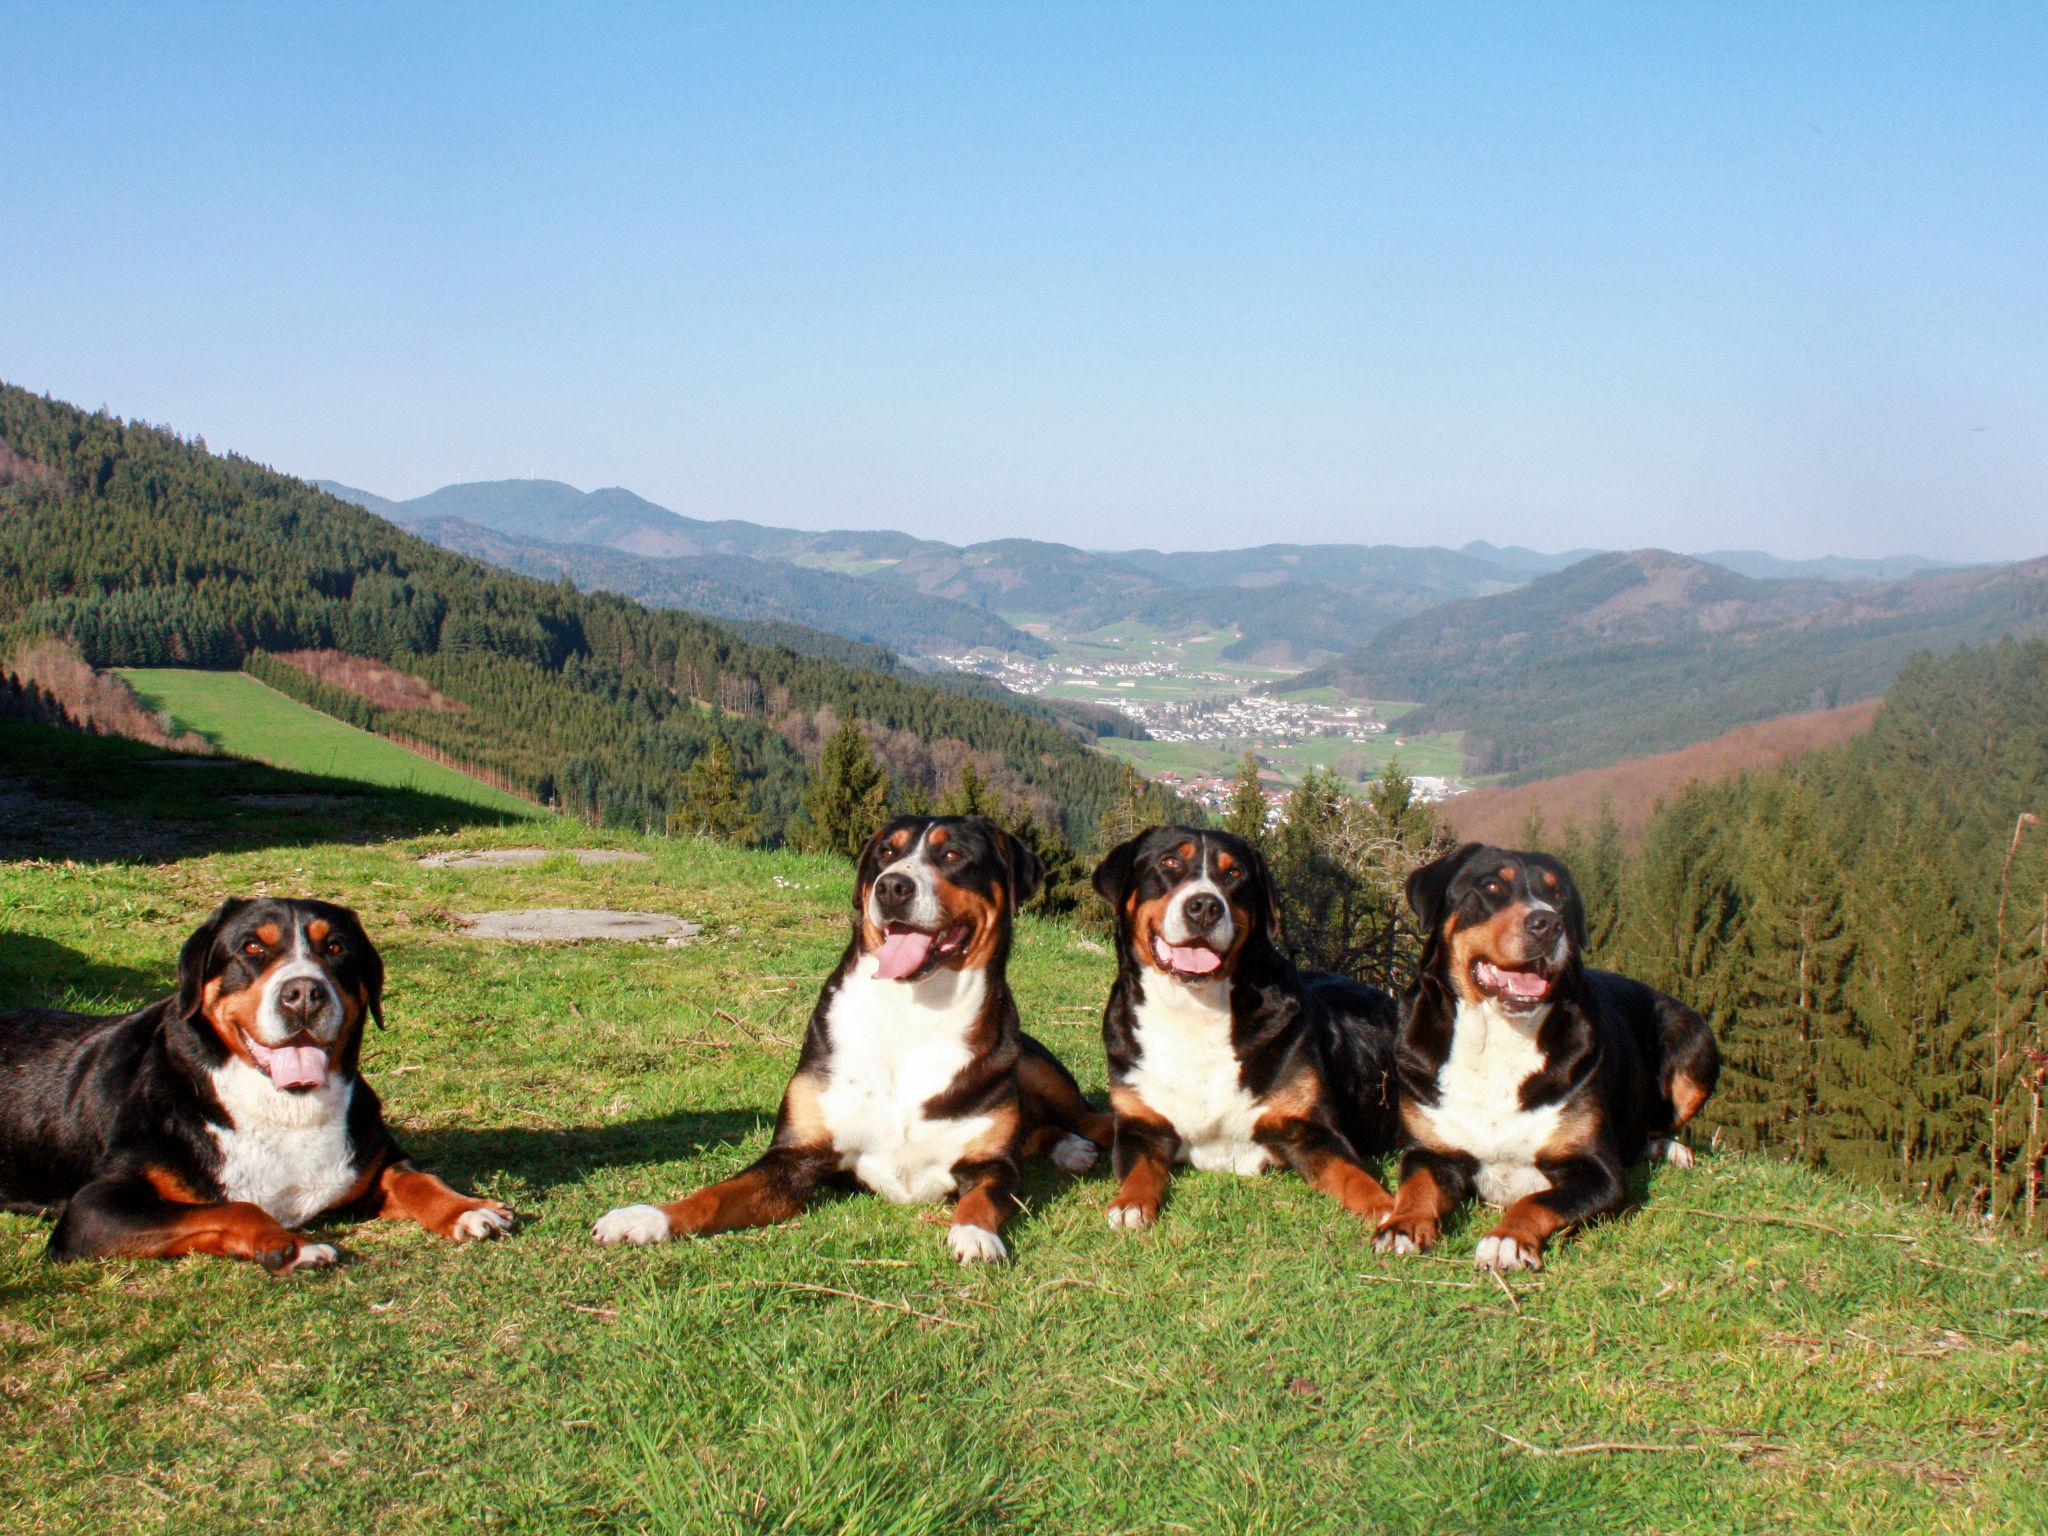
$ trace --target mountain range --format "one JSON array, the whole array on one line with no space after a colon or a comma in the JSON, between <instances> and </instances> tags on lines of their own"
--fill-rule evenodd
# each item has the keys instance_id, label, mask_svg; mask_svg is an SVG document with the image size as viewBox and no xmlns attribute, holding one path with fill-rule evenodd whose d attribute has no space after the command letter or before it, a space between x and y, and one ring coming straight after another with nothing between
<instances>
[{"instance_id":1,"label":"mountain range","mask_svg":"<svg viewBox=\"0 0 2048 1536\"><path fill-rule=\"evenodd\" d=\"M2048 558L2000 566L1927 569L1894 581L1763 580L1665 550L1595 555L1504 595L1447 603L1385 628L1348 655L1275 686L1289 692L1327 686L1367 698L1423 701L1402 723L1404 731L1463 731L1467 772L1528 777L1580 769L1685 745L1745 722L1851 702L1880 693L1912 652L2048 632Z\"/></svg>"},{"instance_id":2,"label":"mountain range","mask_svg":"<svg viewBox=\"0 0 2048 1536\"><path fill-rule=\"evenodd\" d=\"M1447 603L1507 591L1600 553L1586 549L1553 553L1476 542L1459 549L1364 544L1275 544L1221 551L1095 550L1015 537L959 546L889 530L812 531L683 516L620 487L586 492L554 480L459 483L401 503L331 480L315 484L443 545L531 574L558 577L660 606L681 606L728 618L791 620L920 656L989 646L1037 656L1048 651L1041 634L1076 634L1131 620L1169 634L1234 629L1226 658L1278 665L1305 665L1353 650L1387 627ZM1702 557L1757 579L1879 580L1939 564L1917 557L1792 561L1746 550Z\"/></svg>"}]
</instances>

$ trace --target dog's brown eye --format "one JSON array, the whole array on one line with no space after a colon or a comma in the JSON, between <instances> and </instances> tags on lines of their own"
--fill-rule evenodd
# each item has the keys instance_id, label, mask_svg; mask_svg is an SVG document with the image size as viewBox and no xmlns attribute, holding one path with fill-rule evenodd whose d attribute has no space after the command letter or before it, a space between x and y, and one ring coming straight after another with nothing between
<instances>
[{"instance_id":1,"label":"dog's brown eye","mask_svg":"<svg viewBox=\"0 0 2048 1536\"><path fill-rule=\"evenodd\" d=\"M1486 894L1497 896L1503 894L1504 888L1498 880L1488 880L1483 887Z\"/></svg>"},{"instance_id":2,"label":"dog's brown eye","mask_svg":"<svg viewBox=\"0 0 2048 1536\"><path fill-rule=\"evenodd\" d=\"M944 850L941 856L943 862L954 863L960 859L961 855L958 849L949 848Z\"/></svg>"},{"instance_id":3,"label":"dog's brown eye","mask_svg":"<svg viewBox=\"0 0 2048 1536\"><path fill-rule=\"evenodd\" d=\"M260 941L251 939L243 944L242 951L245 955L254 956L262 954L265 950L265 946Z\"/></svg>"},{"instance_id":4,"label":"dog's brown eye","mask_svg":"<svg viewBox=\"0 0 2048 1536\"><path fill-rule=\"evenodd\" d=\"M325 947L325 952L331 956L340 956L346 952L346 947L340 941L330 941Z\"/></svg>"},{"instance_id":5,"label":"dog's brown eye","mask_svg":"<svg viewBox=\"0 0 2048 1536\"><path fill-rule=\"evenodd\" d=\"M1178 873L1181 868L1181 862L1177 857L1168 856L1161 859L1161 868L1170 873Z\"/></svg>"}]
</instances>

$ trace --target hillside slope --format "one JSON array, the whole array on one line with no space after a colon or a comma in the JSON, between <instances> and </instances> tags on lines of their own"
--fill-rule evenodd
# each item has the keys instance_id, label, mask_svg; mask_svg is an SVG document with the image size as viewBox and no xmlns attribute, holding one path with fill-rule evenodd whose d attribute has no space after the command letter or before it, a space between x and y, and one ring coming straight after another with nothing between
<instances>
[{"instance_id":1,"label":"hillside slope","mask_svg":"<svg viewBox=\"0 0 2048 1536\"><path fill-rule=\"evenodd\" d=\"M1867 698L1880 691L1913 651L2048 632L2048 558L2008 566L1925 572L1890 584L1757 580L1688 557L1646 550L1590 558L1511 593L1444 605L1390 627L1349 656L1290 681L1288 689L1330 685L1361 696L1424 702L1403 724L1418 731L1465 729L1469 771L1536 776L1598 765L1694 742L1743 722Z\"/></svg>"},{"instance_id":2,"label":"hillside slope","mask_svg":"<svg viewBox=\"0 0 2048 1536\"><path fill-rule=\"evenodd\" d=\"M1554 835L1572 827L1589 834L1604 812L1611 810L1624 843L1636 842L1658 806L1691 783L1708 784L1781 764L1804 753L1842 742L1868 728L1881 701L1869 699L1827 710L1790 714L1750 723L1675 751L1518 784L1472 790L1439 802L1438 811L1460 838L1516 847L1523 828L1535 817Z\"/></svg>"},{"instance_id":3,"label":"hillside slope","mask_svg":"<svg viewBox=\"0 0 2048 1536\"><path fill-rule=\"evenodd\" d=\"M1437 1261L1375 1256L1356 1222L1293 1176L1178 1172L1160 1227L1137 1237L1104 1223L1114 1181L1032 1164L1009 1267L962 1272L924 1212L862 1197L823 1199L797 1223L650 1250L598 1250L587 1239L593 1217L621 1201L667 1197L737 1170L763 1148L806 1010L845 938L851 872L834 861L608 833L650 863L428 870L419 857L449 847L589 843L590 831L562 823L350 847L307 838L261 850L71 869L0 863L0 1000L128 1007L168 992L178 943L215 900L259 885L350 900L384 952L390 1029L369 1035L364 1067L411 1152L454 1182L511 1203L521 1228L503 1242L459 1248L400 1221L325 1224L345 1266L283 1281L219 1261L48 1266L45 1221L0 1214L0 1429L13 1525L46 1536L126 1530L153 1516L165 1529L423 1536L482 1527L565 1536L805 1531L994 1536L1050 1531L1440 1533L2025 1531L2048 1526L2038 1460L2048 1284L2039 1250L1781 1163L1707 1154L1698 1168L1638 1175L1639 1206L1556 1250L1545 1272L1494 1285L1467 1269L1483 1219L1456 1217ZM1026 919L1011 970L1025 1022L1102 1095L1099 1010L1113 967L1099 945L1066 924ZM667 911L706 924L707 941L687 947L489 945L466 936L449 914L519 905ZM73 738L89 757L130 745Z\"/></svg>"},{"instance_id":4,"label":"hillside slope","mask_svg":"<svg viewBox=\"0 0 2048 1536\"><path fill-rule=\"evenodd\" d=\"M682 772L717 734L728 739L772 832L791 814L803 775L803 758L844 715L859 716L899 778L928 789L966 752L982 760L1003 790L1078 837L1128 792L1125 771L1087 750L1073 730L987 697L743 641L712 621L521 577L437 548L356 507L242 459L214 455L171 434L0 386L0 439L45 471L0 488L0 644L40 633L70 634L95 665L235 667L254 650L336 649L382 660L472 707L461 713L415 710L349 719L381 729L385 724L504 778L532 796L615 824L661 825Z\"/></svg>"}]
</instances>

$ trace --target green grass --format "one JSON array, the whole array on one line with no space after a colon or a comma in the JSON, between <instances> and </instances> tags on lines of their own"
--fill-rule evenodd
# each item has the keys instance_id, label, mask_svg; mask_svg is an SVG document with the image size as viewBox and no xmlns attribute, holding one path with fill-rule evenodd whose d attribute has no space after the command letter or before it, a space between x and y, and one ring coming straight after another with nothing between
<instances>
[{"instance_id":1,"label":"green grass","mask_svg":"<svg viewBox=\"0 0 2048 1536\"><path fill-rule=\"evenodd\" d=\"M194 730L226 753L283 768L444 796L527 817L544 815L536 806L286 697L246 673L184 669L123 669L121 673L151 709L171 714L179 730Z\"/></svg>"},{"instance_id":2,"label":"green grass","mask_svg":"<svg viewBox=\"0 0 2048 1536\"><path fill-rule=\"evenodd\" d=\"M862 1532L1200 1532L2013 1531L2046 1529L2048 1265L2041 1252L1780 1164L1720 1156L1651 1177L1644 1207L1571 1243L1509 1293L1465 1268L1482 1222L1463 1218L1431 1260L1377 1258L1354 1222L1292 1178L1182 1173L1157 1230L1136 1238L1106 1228L1109 1179L1033 1168L1009 1268L963 1272L948 1262L933 1214L860 1197L828 1200L791 1226L645 1250L596 1250L588 1224L617 1202L666 1197L742 1167L761 1147L817 984L844 942L849 871L813 858L526 825L389 841L295 840L296 821L258 847L147 863L0 862L0 999L119 1007L166 992L177 943L222 894L256 888L339 897L359 907L390 965L390 1030L370 1036L364 1059L403 1141L452 1179L515 1204L524 1225L506 1242L461 1249L397 1223L329 1228L348 1265L283 1281L224 1261L46 1266L44 1221L0 1215L0 1505L9 1532ZM1025 921L1014 976L1025 1021L1101 1092L1097 1018L1112 958L1069 925ZM692 947L480 945L460 936L449 914L504 905L604 905L672 911L707 923ZM423 871L428 849L509 841L643 847L652 865ZM69 740L87 815L120 807L125 744ZM50 768L49 734L0 730L0 778ZM1613 1441L1668 1448L1543 1457L1504 1437L1555 1450Z\"/></svg>"}]
</instances>

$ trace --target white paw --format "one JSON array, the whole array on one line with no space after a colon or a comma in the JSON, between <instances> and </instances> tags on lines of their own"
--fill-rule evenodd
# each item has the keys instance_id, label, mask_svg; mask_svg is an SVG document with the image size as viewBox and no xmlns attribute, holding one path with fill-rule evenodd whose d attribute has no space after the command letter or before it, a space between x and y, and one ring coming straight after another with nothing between
<instances>
[{"instance_id":1,"label":"white paw","mask_svg":"<svg viewBox=\"0 0 2048 1536\"><path fill-rule=\"evenodd\" d=\"M1694 1155L1689 1146L1679 1140L1668 1138L1652 1138L1648 1148L1650 1158L1661 1159L1675 1168L1688 1169L1694 1166Z\"/></svg>"},{"instance_id":2,"label":"white paw","mask_svg":"<svg viewBox=\"0 0 2048 1536\"><path fill-rule=\"evenodd\" d=\"M334 1267L340 1263L340 1254L334 1247L324 1244L302 1244L294 1258L283 1267L282 1273L293 1273L303 1269L322 1269Z\"/></svg>"},{"instance_id":3,"label":"white paw","mask_svg":"<svg viewBox=\"0 0 2048 1536\"><path fill-rule=\"evenodd\" d=\"M1384 1230L1377 1234L1374 1240L1374 1247L1378 1252L1402 1256L1412 1255L1422 1251L1406 1231Z\"/></svg>"},{"instance_id":4,"label":"white paw","mask_svg":"<svg viewBox=\"0 0 2048 1536\"><path fill-rule=\"evenodd\" d=\"M1538 1270L1542 1268L1540 1249L1525 1247L1514 1238L1489 1235L1481 1239L1475 1254L1475 1267L1482 1271L1503 1272L1527 1269Z\"/></svg>"},{"instance_id":5,"label":"white paw","mask_svg":"<svg viewBox=\"0 0 2048 1536\"><path fill-rule=\"evenodd\" d=\"M656 1206L641 1204L614 1209L598 1220L593 1227L592 1237L600 1245L626 1244L647 1245L663 1242L671 1236L667 1215Z\"/></svg>"},{"instance_id":6,"label":"white paw","mask_svg":"<svg viewBox=\"0 0 2048 1536\"><path fill-rule=\"evenodd\" d=\"M1142 1230L1152 1225L1153 1218L1140 1207L1131 1205L1113 1204L1109 1209L1107 1215L1108 1224L1114 1229L1133 1231Z\"/></svg>"},{"instance_id":7,"label":"white paw","mask_svg":"<svg viewBox=\"0 0 2048 1536\"><path fill-rule=\"evenodd\" d=\"M1095 1144L1077 1135L1067 1134L1055 1145L1050 1154L1051 1161L1060 1168L1071 1173L1085 1173L1094 1166L1100 1152Z\"/></svg>"},{"instance_id":8,"label":"white paw","mask_svg":"<svg viewBox=\"0 0 2048 1536\"><path fill-rule=\"evenodd\" d=\"M955 1258L962 1264L1002 1262L1008 1258L1007 1250L999 1235L982 1227L965 1224L955 1224L949 1228L948 1238L949 1246Z\"/></svg>"},{"instance_id":9,"label":"white paw","mask_svg":"<svg viewBox=\"0 0 2048 1536\"><path fill-rule=\"evenodd\" d=\"M510 1212L492 1207L480 1206L464 1212L456 1219L452 1231L453 1240L460 1242L475 1241L503 1235L511 1231L515 1222Z\"/></svg>"}]
</instances>

